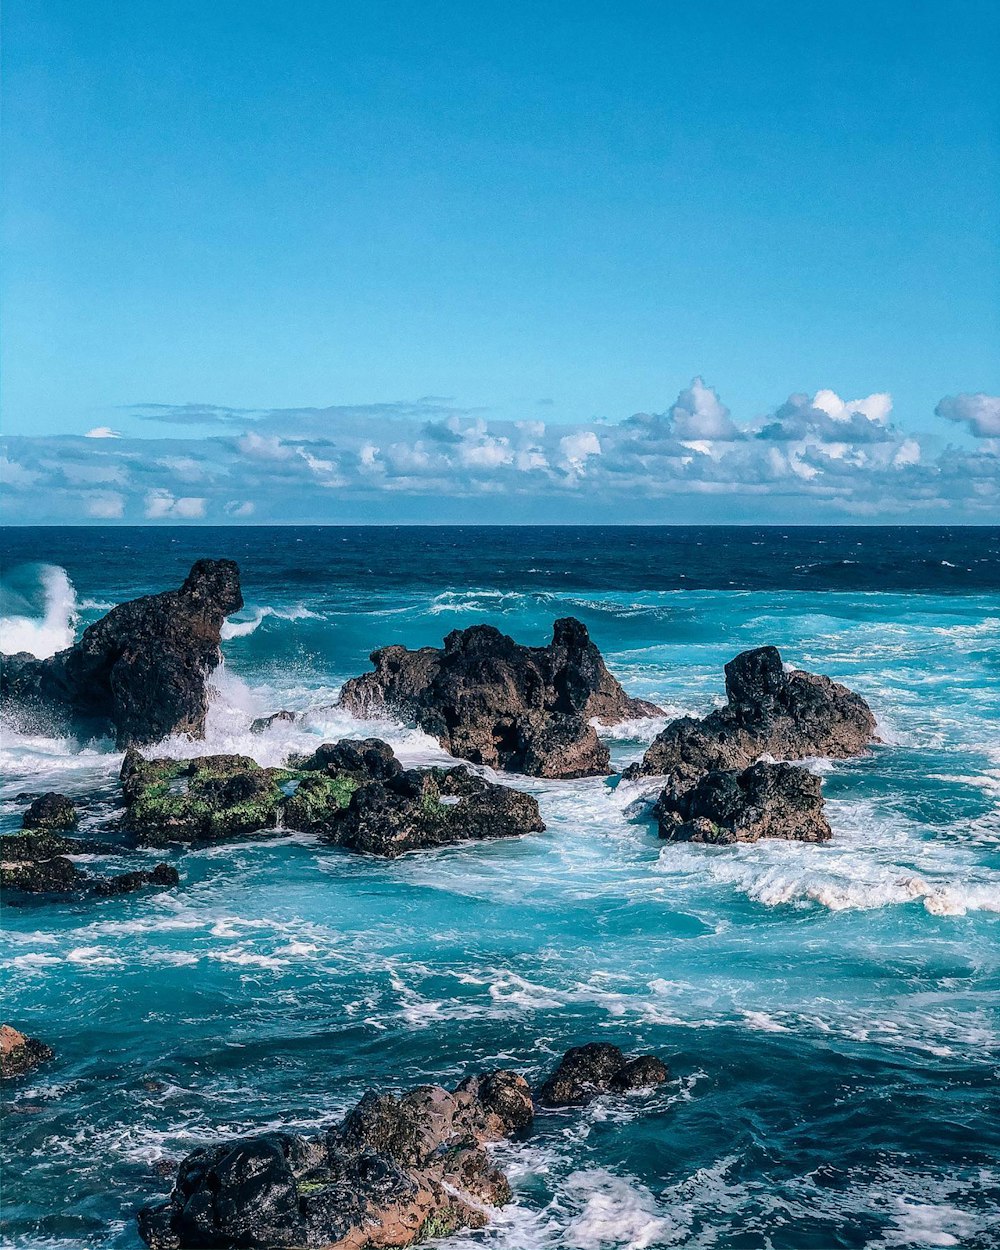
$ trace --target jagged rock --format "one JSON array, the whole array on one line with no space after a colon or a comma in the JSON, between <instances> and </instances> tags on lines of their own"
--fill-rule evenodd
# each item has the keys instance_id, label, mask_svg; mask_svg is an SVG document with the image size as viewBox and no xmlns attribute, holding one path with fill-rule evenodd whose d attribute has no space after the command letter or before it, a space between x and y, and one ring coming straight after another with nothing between
<instances>
[{"instance_id":1,"label":"jagged rock","mask_svg":"<svg viewBox=\"0 0 1000 1250\"><path fill-rule=\"evenodd\" d=\"M254 734L262 734L277 723L292 723L297 719L296 714L287 710L281 710L267 716L254 719L250 726L250 732Z\"/></svg>"},{"instance_id":2,"label":"jagged rock","mask_svg":"<svg viewBox=\"0 0 1000 1250\"><path fill-rule=\"evenodd\" d=\"M398 1246L487 1224L487 1208L509 1202L510 1187L483 1147L531 1124L532 1106L527 1084L515 1073L497 1072L470 1078L451 1092L436 1086L420 1086L400 1098L369 1091L341 1123L314 1139L276 1132L197 1150L182 1162L168 1202L145 1208L138 1215L139 1234L153 1250L186 1250L211 1246L221 1250L258 1250L286 1246L309 1246L343 1250Z\"/></svg>"},{"instance_id":3,"label":"jagged rock","mask_svg":"<svg viewBox=\"0 0 1000 1250\"><path fill-rule=\"evenodd\" d=\"M19 833L0 836L0 859L4 862L36 862L58 856L89 854L106 854L117 849L97 840L66 836L60 833L52 833L45 830L27 830Z\"/></svg>"},{"instance_id":4,"label":"jagged rock","mask_svg":"<svg viewBox=\"0 0 1000 1250\"><path fill-rule=\"evenodd\" d=\"M281 785L288 775L286 770L261 768L252 758L236 755L214 755L189 760L145 759L137 750L127 750L120 776L125 807L124 827L143 845L163 845L170 842L196 842L248 836L276 828L284 794Z\"/></svg>"},{"instance_id":5,"label":"jagged rock","mask_svg":"<svg viewBox=\"0 0 1000 1250\"><path fill-rule=\"evenodd\" d=\"M801 671L786 671L777 648L768 646L741 653L725 666L727 705L699 720L687 716L671 722L650 745L641 761L627 769L624 776L664 775L669 778L668 790L677 797L710 771L745 769L763 754L788 761L816 756L846 758L860 754L876 739L874 716L864 699L830 678Z\"/></svg>"},{"instance_id":6,"label":"jagged rock","mask_svg":"<svg viewBox=\"0 0 1000 1250\"><path fill-rule=\"evenodd\" d=\"M26 1036L8 1024L3 1024L0 1028L0 1080L10 1080L26 1074L42 1063L51 1059L53 1055L51 1048L37 1039Z\"/></svg>"},{"instance_id":7,"label":"jagged rock","mask_svg":"<svg viewBox=\"0 0 1000 1250\"><path fill-rule=\"evenodd\" d=\"M524 647L492 626L481 625L448 634L443 649L429 648L413 651L397 645L377 650L370 655L376 671L348 680L341 691L340 704L361 717L389 713L413 720L452 754L500 770L563 778L596 775L608 772L609 751L598 737L591 720L606 724L663 713L651 703L629 697L611 674L583 624L572 617L555 621L552 643L544 647Z\"/></svg>"},{"instance_id":8,"label":"jagged rock","mask_svg":"<svg viewBox=\"0 0 1000 1250\"><path fill-rule=\"evenodd\" d=\"M180 589L147 596L119 605L85 631L77 644L44 661L24 653L6 658L0 681L0 705L8 719L23 729L48 732L71 732L88 736L113 733L119 746L153 743L173 733L202 736L207 710L207 679L221 660L220 633L224 618L243 607L238 566L231 560L198 560Z\"/></svg>"},{"instance_id":9,"label":"jagged rock","mask_svg":"<svg viewBox=\"0 0 1000 1250\"><path fill-rule=\"evenodd\" d=\"M643 1055L630 1059L616 1046L605 1043L589 1043L566 1052L556 1069L538 1090L537 1101L540 1106L559 1107L584 1105L596 1097L608 1093L621 1093L662 1083L668 1079L668 1069L655 1055Z\"/></svg>"},{"instance_id":10,"label":"jagged rock","mask_svg":"<svg viewBox=\"0 0 1000 1250\"><path fill-rule=\"evenodd\" d=\"M294 759L290 763L300 776L293 791L284 802L285 822L288 827L307 831L324 832L333 829L357 788L371 781L388 781L402 772L402 767L388 744L378 739L364 739L325 743L319 746L312 756Z\"/></svg>"},{"instance_id":11,"label":"jagged rock","mask_svg":"<svg viewBox=\"0 0 1000 1250\"><path fill-rule=\"evenodd\" d=\"M0 868L0 889L27 894L91 894L99 896L111 896L132 892L150 886L165 888L176 886L180 880L178 872L173 866L163 862L148 870L138 870L110 876L100 876L82 871L65 856L57 855L50 858L24 861L4 860Z\"/></svg>"},{"instance_id":12,"label":"jagged rock","mask_svg":"<svg viewBox=\"0 0 1000 1250\"><path fill-rule=\"evenodd\" d=\"M22 818L22 827L27 830L67 831L76 827L78 817L74 802L64 795L49 791L32 801Z\"/></svg>"},{"instance_id":13,"label":"jagged rock","mask_svg":"<svg viewBox=\"0 0 1000 1250\"><path fill-rule=\"evenodd\" d=\"M374 779L359 786L325 832L328 839L348 849L391 858L413 850L437 847L460 841L511 837L545 830L535 798L505 786L490 783L462 766L448 770L436 769L402 771L384 781Z\"/></svg>"},{"instance_id":14,"label":"jagged rock","mask_svg":"<svg viewBox=\"0 0 1000 1250\"><path fill-rule=\"evenodd\" d=\"M743 770L712 771L678 796L666 788L654 808L660 837L668 840L729 844L739 841L752 842L764 837L817 842L827 840L833 835L825 816L820 779L803 768L783 763L775 764L762 762Z\"/></svg>"}]
</instances>

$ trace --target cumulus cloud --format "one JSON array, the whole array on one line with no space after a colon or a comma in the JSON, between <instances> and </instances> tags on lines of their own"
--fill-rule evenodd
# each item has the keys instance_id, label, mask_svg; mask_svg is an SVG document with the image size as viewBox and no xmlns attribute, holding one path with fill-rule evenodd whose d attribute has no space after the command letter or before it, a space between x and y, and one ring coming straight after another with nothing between
<instances>
[{"instance_id":1,"label":"cumulus cloud","mask_svg":"<svg viewBox=\"0 0 1000 1250\"><path fill-rule=\"evenodd\" d=\"M994 396L981 393L963 393L942 398L935 410L937 415L952 421L966 424L973 435L978 438L989 439L1000 438L1000 396Z\"/></svg>"},{"instance_id":2,"label":"cumulus cloud","mask_svg":"<svg viewBox=\"0 0 1000 1250\"><path fill-rule=\"evenodd\" d=\"M121 433L108 426L104 425L95 427L86 432L85 437L95 439L115 439L123 437Z\"/></svg>"},{"instance_id":3,"label":"cumulus cloud","mask_svg":"<svg viewBox=\"0 0 1000 1250\"><path fill-rule=\"evenodd\" d=\"M111 520L120 518L124 515L125 507L125 497L117 492L95 492L84 498L84 512L89 518Z\"/></svg>"},{"instance_id":4,"label":"cumulus cloud","mask_svg":"<svg viewBox=\"0 0 1000 1250\"><path fill-rule=\"evenodd\" d=\"M205 516L206 499L201 497L174 497L166 488L155 488L147 493L145 498L144 513L147 519L155 520L168 519L197 519Z\"/></svg>"},{"instance_id":5,"label":"cumulus cloud","mask_svg":"<svg viewBox=\"0 0 1000 1250\"><path fill-rule=\"evenodd\" d=\"M482 498L489 495L491 520L561 519L672 520L902 518L992 520L1000 507L1000 442L996 399L986 396L953 396L938 405L939 416L966 424L980 438L974 450L938 449L896 423L890 396L880 390L858 399L843 399L830 389L794 394L765 415L738 421L715 390L697 377L657 413L636 415L617 422L502 421L440 401L270 413L234 428L235 417L213 418L214 430L92 441L70 436L7 439L0 473L11 499L6 516L14 521L111 520L144 515L150 521L302 521L429 518L482 519Z\"/></svg>"}]
</instances>

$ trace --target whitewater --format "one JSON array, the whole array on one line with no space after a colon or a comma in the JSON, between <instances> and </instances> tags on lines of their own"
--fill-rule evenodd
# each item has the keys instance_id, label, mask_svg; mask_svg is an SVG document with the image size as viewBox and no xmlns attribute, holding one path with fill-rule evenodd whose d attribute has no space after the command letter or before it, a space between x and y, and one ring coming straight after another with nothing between
<instances>
[{"instance_id":1,"label":"whitewater","mask_svg":"<svg viewBox=\"0 0 1000 1250\"><path fill-rule=\"evenodd\" d=\"M227 623L205 741L166 740L156 754L244 753L269 766L337 737L383 736L408 765L447 762L435 740L400 723L359 721L333 706L342 681L368 668L368 652L381 644L438 645L449 630L488 620L524 643L545 643L555 617L578 615L628 693L655 701L671 715L702 715L723 700L722 665L744 648L775 642L786 661L841 680L871 703L884 742L862 760L806 762L821 776L833 838L829 845L771 842L723 847L659 843L649 816L649 782L515 780L539 799L546 833L376 861L323 846L302 833L175 854L181 888L112 899L36 902L3 910L4 1019L53 1046L57 1059L5 1092L3 1247L138 1250L134 1210L168 1191L177 1159L199 1144L266 1128L312 1128L332 1121L367 1089L453 1082L481 1066L509 1066L537 1078L568 1046L596 1039L663 1055L672 1071L666 1086L570 1114L541 1115L532 1138L497 1148L516 1198L487 1228L440 1244L506 1250L622 1250L646 1247L996 1247L1000 1222L1000 1132L995 1111L1000 1013L1000 535L904 531L742 531L721 542L700 530L665 539L602 530L468 536L457 531L123 531L99 544L83 530L11 531L1 599L0 650L51 656L118 601L177 585L195 557L222 554L240 560L246 608ZM5 726L0 747L2 831L19 828L23 792L54 790L95 800L81 833L110 812L121 755L109 742L77 743L22 735ZM638 757L662 720L604 729L617 770ZM282 708L301 716L252 735L250 722Z\"/></svg>"}]
</instances>

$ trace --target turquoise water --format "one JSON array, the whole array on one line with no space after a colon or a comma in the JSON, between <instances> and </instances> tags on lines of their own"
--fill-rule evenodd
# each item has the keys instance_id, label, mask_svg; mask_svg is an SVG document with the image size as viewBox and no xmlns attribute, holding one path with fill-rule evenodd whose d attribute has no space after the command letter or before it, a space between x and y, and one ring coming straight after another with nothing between
<instances>
[{"instance_id":1,"label":"turquoise water","mask_svg":"<svg viewBox=\"0 0 1000 1250\"><path fill-rule=\"evenodd\" d=\"M994 1246L1000 1243L1000 1134L996 1114L1000 985L1000 595L979 585L880 590L875 572L865 588L647 589L664 571L608 570L597 541L578 549L569 570L526 540L465 555L461 585L448 578L447 564L373 536L371 560L342 567L334 541L302 543L294 532L206 540L190 529L109 553L66 530L18 539L4 607L10 637L44 652L127 596L170 585L197 554L237 555L248 605L230 625L206 746L168 742L167 751L242 750L269 764L322 739L379 733L410 763L444 759L435 742L404 726L361 723L327 706L374 645L438 643L448 630L487 619L526 642L544 642L555 616L581 616L625 688L679 712L705 713L722 697L721 665L743 647L775 642L786 660L842 679L870 701L886 743L858 762L819 762L834 838L829 846L774 843L726 848L659 844L644 813L641 788L612 781L522 782L540 800L546 834L377 862L325 847L302 835L179 854L180 890L122 898L8 907L4 912L4 1018L53 1045L57 1060L4 1092L4 1246L137 1248L134 1209L168 1190L175 1160L199 1143L270 1126L316 1127L339 1114L368 1086L453 1081L478 1066L504 1064L539 1077L568 1045L595 1039L663 1053L674 1078L663 1088L578 1112L542 1115L530 1140L501 1149L517 1198L489 1230L443 1242L518 1250L660 1247ZM121 757L106 743L81 747L4 733L3 828L19 824L19 790L111 795ZM658 724L611 730L616 765L637 758ZM252 738L248 720L283 706L310 713L304 722ZM746 569L731 543L724 560Z\"/></svg>"}]
</instances>

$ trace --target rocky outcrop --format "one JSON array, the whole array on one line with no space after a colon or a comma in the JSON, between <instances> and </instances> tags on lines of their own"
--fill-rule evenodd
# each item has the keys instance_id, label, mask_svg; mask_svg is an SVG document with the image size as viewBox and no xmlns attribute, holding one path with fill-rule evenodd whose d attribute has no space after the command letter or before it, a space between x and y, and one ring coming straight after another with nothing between
<instances>
[{"instance_id":1,"label":"rocky outcrop","mask_svg":"<svg viewBox=\"0 0 1000 1250\"><path fill-rule=\"evenodd\" d=\"M415 722L453 755L500 770L563 778L606 774L610 755L590 722L609 725L623 720L662 714L654 705L628 696L607 669L585 626L573 617L555 621L552 643L543 647L525 647L488 624L450 633L442 647L412 651L400 646L384 647L370 655L376 671L348 680L341 691L340 704L360 717L389 714Z\"/></svg>"},{"instance_id":2,"label":"rocky outcrop","mask_svg":"<svg viewBox=\"0 0 1000 1250\"><path fill-rule=\"evenodd\" d=\"M6 717L23 729L47 732L71 732L84 736L113 734L119 746L153 743L173 733L202 736L207 710L207 679L221 660L219 646L223 619L243 606L237 565L229 560L198 560L179 590L146 596L120 605L86 630L75 645L44 661L24 653L6 658L0 681L0 705Z\"/></svg>"},{"instance_id":3,"label":"rocky outcrop","mask_svg":"<svg viewBox=\"0 0 1000 1250\"><path fill-rule=\"evenodd\" d=\"M555 1107L582 1106L599 1096L611 1093L622 1093L659 1084L667 1080L669 1073L662 1061L654 1055L643 1055L629 1059L617 1046L605 1043L589 1043L566 1052L557 1068L540 1087L537 1097L538 1106Z\"/></svg>"},{"instance_id":4,"label":"rocky outcrop","mask_svg":"<svg viewBox=\"0 0 1000 1250\"><path fill-rule=\"evenodd\" d=\"M545 830L535 798L505 786L493 784L462 766L453 769L405 770L384 781L374 780L358 787L327 831L328 839L351 850L391 858L413 850L434 848L462 841L512 837Z\"/></svg>"},{"instance_id":5,"label":"rocky outcrop","mask_svg":"<svg viewBox=\"0 0 1000 1250\"><path fill-rule=\"evenodd\" d=\"M803 768L783 763L774 764L760 762L744 770L712 771L679 795L668 789L663 792L654 809L660 837L668 840L723 844L771 838L817 842L826 841L833 835L825 816L820 779Z\"/></svg>"},{"instance_id":6,"label":"rocky outcrop","mask_svg":"<svg viewBox=\"0 0 1000 1250\"><path fill-rule=\"evenodd\" d=\"M51 831L55 832L73 830L76 826L78 817L76 807L73 801L64 795L49 791L35 799L26 810L22 819L22 825L25 830Z\"/></svg>"},{"instance_id":7,"label":"rocky outcrop","mask_svg":"<svg viewBox=\"0 0 1000 1250\"><path fill-rule=\"evenodd\" d=\"M669 777L668 790L675 798L711 771L743 771L763 754L786 761L817 756L845 759L862 753L876 738L874 716L864 699L830 678L796 670L786 671L777 648L768 646L742 653L725 666L727 705L700 720L686 717L671 722L650 745L641 762L626 770L625 776L662 775Z\"/></svg>"},{"instance_id":8,"label":"rocky outcrop","mask_svg":"<svg viewBox=\"0 0 1000 1250\"><path fill-rule=\"evenodd\" d=\"M37 1039L28 1037L8 1024L3 1024L0 1028L0 1080L11 1080L26 1074L53 1057L53 1052L50 1047Z\"/></svg>"},{"instance_id":9,"label":"rocky outcrop","mask_svg":"<svg viewBox=\"0 0 1000 1250\"><path fill-rule=\"evenodd\" d=\"M143 845L163 845L173 842L200 843L294 830L318 833L324 840L360 852L391 858L411 850L436 847L460 841L515 836L544 829L534 797L487 781L462 766L452 769L404 770L387 743L377 739L322 744L312 756L291 760L288 769L266 769L244 756L210 756L187 760L145 760L134 748L127 752L120 774L125 807L124 826Z\"/></svg>"},{"instance_id":10,"label":"rocky outcrop","mask_svg":"<svg viewBox=\"0 0 1000 1250\"><path fill-rule=\"evenodd\" d=\"M308 1138L278 1133L221 1144L195 1152L182 1162L168 1202L141 1210L138 1217L139 1234L152 1250L185 1250L196 1247L239 1248L318 1247L341 1250L399 1246L487 1224L489 1209L510 1201L510 1186L483 1147L530 1125L533 1105L524 1079L510 1072L490 1072L466 1081L451 1092L437 1086L421 1086L399 1098L370 1091L339 1124L320 1137Z\"/></svg>"},{"instance_id":11,"label":"rocky outcrop","mask_svg":"<svg viewBox=\"0 0 1000 1250\"><path fill-rule=\"evenodd\" d=\"M261 768L252 758L236 755L214 755L189 760L145 759L136 749L127 750L120 776L125 812L123 824L141 845L165 845L172 842L208 842L253 835L276 828L284 794L280 784L289 776L286 770Z\"/></svg>"},{"instance_id":12,"label":"rocky outcrop","mask_svg":"<svg viewBox=\"0 0 1000 1250\"><path fill-rule=\"evenodd\" d=\"M471 1077L450 1091L437 1086L422 1085L399 1098L369 1090L341 1122L315 1138L276 1133L227 1142L193 1152L181 1163L174 1187L167 1202L144 1208L137 1217L140 1236L152 1250L273 1250L278 1247L313 1247L324 1250L384 1250L487 1225L492 1210L510 1201L510 1185L484 1146L525 1132L533 1125L534 1107L527 1082L513 1071L494 1070ZM549 1106L579 1105L599 1093L620 1092L665 1081L667 1069L653 1055L628 1060L617 1047L594 1044L568 1052L553 1077L541 1088Z\"/></svg>"},{"instance_id":13,"label":"rocky outcrop","mask_svg":"<svg viewBox=\"0 0 1000 1250\"><path fill-rule=\"evenodd\" d=\"M281 710L267 716L254 719L250 726L250 732L254 734L263 734L276 724L287 723L293 723L297 718L295 713L287 710Z\"/></svg>"},{"instance_id":14,"label":"rocky outcrop","mask_svg":"<svg viewBox=\"0 0 1000 1250\"><path fill-rule=\"evenodd\" d=\"M147 887L170 888L179 884L179 874L172 865L162 862L149 869L136 870L108 876L93 874L82 870L62 854L46 858L14 860L5 858L0 865L0 888L5 893L12 891L20 894L91 895L106 897L133 892Z\"/></svg>"}]
</instances>

